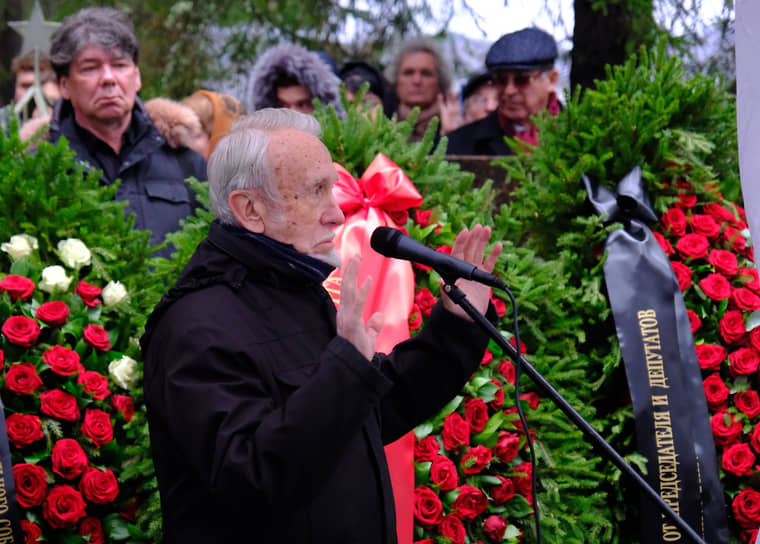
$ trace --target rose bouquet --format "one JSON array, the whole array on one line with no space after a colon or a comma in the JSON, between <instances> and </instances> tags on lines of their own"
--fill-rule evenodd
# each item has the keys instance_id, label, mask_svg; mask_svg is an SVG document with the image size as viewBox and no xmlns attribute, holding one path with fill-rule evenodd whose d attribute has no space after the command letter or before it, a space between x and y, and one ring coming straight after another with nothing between
<instances>
[{"instance_id":1,"label":"rose bouquet","mask_svg":"<svg viewBox=\"0 0 760 544\"><path fill-rule=\"evenodd\" d=\"M743 542L754 542L760 525L760 488L757 477L757 461L760 450L760 382L757 375L760 358L760 287L744 211L741 207L724 201L701 204L689 190L688 185L682 183L680 199L661 216L661 233L655 233L664 251L669 255L687 306L710 414L710 421L721 466L721 479L735 525L732 532L741 536Z\"/></svg>"},{"instance_id":2,"label":"rose bouquet","mask_svg":"<svg viewBox=\"0 0 760 544\"><path fill-rule=\"evenodd\" d=\"M517 526L529 524L533 514L532 471L525 433L520 422L514 400L515 372L512 362L506 359L500 347L492 341L485 353L480 367L472 376L462 392L435 416L415 429L417 440L414 453L416 476L414 517L416 543L450 542L456 544L483 542L519 542L524 532ZM415 300L409 320L412 335L419 331L437 300L430 288L424 286L436 285L437 274L426 266L415 264L418 278ZM431 224L431 211L416 210L411 228L415 236L431 235L438 251L450 254L451 246L439 241L450 241L451 235L438 223ZM521 395L522 408L527 412L538 407L539 397L534 391ZM505 316L506 306L503 300L494 297L492 301L500 318Z\"/></svg>"},{"instance_id":3,"label":"rose bouquet","mask_svg":"<svg viewBox=\"0 0 760 544\"><path fill-rule=\"evenodd\" d=\"M79 239L60 240L55 247L60 263L41 263L38 239L19 233L0 246L12 265L0 275L0 361L3 365L0 393L4 410L7 435L25 542L80 542L101 543L127 539L136 530L133 525L138 495L136 482L128 467L137 461L129 452L128 444L134 443L143 423L136 415L134 395L139 379L136 344L133 339L128 309L128 295L123 285L115 280L100 286L89 278L91 259L89 248Z\"/></svg>"}]
</instances>

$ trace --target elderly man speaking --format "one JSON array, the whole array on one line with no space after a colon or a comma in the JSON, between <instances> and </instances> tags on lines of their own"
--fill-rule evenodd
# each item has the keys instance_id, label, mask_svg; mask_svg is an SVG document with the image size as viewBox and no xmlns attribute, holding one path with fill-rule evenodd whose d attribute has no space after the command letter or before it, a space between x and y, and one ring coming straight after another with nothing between
<instances>
[{"instance_id":1,"label":"elderly man speaking","mask_svg":"<svg viewBox=\"0 0 760 544\"><path fill-rule=\"evenodd\" d=\"M145 391L154 459L163 508L164 542L171 544L249 542L286 543L396 543L393 497L383 447L435 413L459 391L480 363L488 338L445 294L435 308L424 331L399 345L388 355L375 353L375 341L383 323L381 314L362 319L370 279L358 287L359 257L344 264L340 306L337 310L321 283L339 262L333 247L333 228L345 220L331 189L338 176L327 148L319 141L319 123L312 117L292 110L264 109L237 123L216 148L209 160L209 183L215 220L176 284L153 311L142 339L145 361ZM457 235L451 254L491 272L501 249L500 243L484 258L491 230L478 225ZM458 284L476 308L494 317L489 287L459 279Z\"/></svg>"}]
</instances>

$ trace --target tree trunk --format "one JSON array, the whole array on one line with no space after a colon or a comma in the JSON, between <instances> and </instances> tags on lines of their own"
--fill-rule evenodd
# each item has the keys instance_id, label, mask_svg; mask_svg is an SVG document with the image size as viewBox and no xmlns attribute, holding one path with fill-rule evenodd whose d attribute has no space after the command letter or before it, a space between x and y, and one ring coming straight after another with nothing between
<instances>
[{"instance_id":1,"label":"tree trunk","mask_svg":"<svg viewBox=\"0 0 760 544\"><path fill-rule=\"evenodd\" d=\"M574 9L575 19L573 37L573 49L571 55L572 66L570 77L572 90L578 85L584 88L593 87L595 79L605 79L605 64L614 65L623 63L650 34L653 28L652 1L647 2L648 7L631 8L628 2L613 2L608 0L607 5L601 9L592 9L593 0L574 0Z\"/></svg>"},{"instance_id":2,"label":"tree trunk","mask_svg":"<svg viewBox=\"0 0 760 544\"><path fill-rule=\"evenodd\" d=\"M13 75L10 71L11 60L19 51L21 47L21 36L15 31L3 23L0 33L0 65L2 68L0 71L0 104L6 104L13 98L14 92L14 80ZM23 0L5 0L0 3L0 16L2 16L4 22L24 19Z\"/></svg>"}]
</instances>

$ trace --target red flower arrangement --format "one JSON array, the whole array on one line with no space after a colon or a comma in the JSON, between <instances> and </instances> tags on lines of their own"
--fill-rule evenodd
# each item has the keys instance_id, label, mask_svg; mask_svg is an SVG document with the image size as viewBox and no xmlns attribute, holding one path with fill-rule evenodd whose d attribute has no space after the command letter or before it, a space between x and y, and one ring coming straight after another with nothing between
<instances>
[{"instance_id":1,"label":"red flower arrangement","mask_svg":"<svg viewBox=\"0 0 760 544\"><path fill-rule=\"evenodd\" d=\"M7 436L10 447L25 542L72 542L87 538L90 543L112 542L126 538L128 521L120 515L134 502L136 493L128 479L123 479L125 455L123 450L141 430L141 422L131 421L136 411L128 387L138 379L136 362L114 346L137 350L124 333L129 318L113 299L103 304L101 287L73 279L86 276L90 270L87 266L66 270L62 266L43 267L33 253L13 261L10 274L0 278L0 362L3 366L0 394L3 402Z\"/></svg>"},{"instance_id":2,"label":"red flower arrangement","mask_svg":"<svg viewBox=\"0 0 760 544\"><path fill-rule=\"evenodd\" d=\"M498 346L493 342L484 354L481 364L462 392L440 412L415 430L417 440L414 453L416 473L416 482L414 514L416 544L439 542L464 543L519 542L523 533L513 522L531 523L532 505L529 460L525 439L514 404L514 367ZM435 271L416 266L417 290L409 321L412 335L421 328L437 299L432 287L437 285ZM454 237L448 225L438 223L434 231L430 226L430 213L416 210L406 228L411 235L442 252L450 252ZM523 408L527 411L535 408L540 398L534 393L524 396ZM492 301L500 319L506 315L506 303L495 296ZM521 352L526 353L526 346L521 343Z\"/></svg>"},{"instance_id":3,"label":"red flower arrangement","mask_svg":"<svg viewBox=\"0 0 760 544\"><path fill-rule=\"evenodd\" d=\"M760 285L757 281L757 271L753 263L753 247L747 242L748 232L743 210L736 205L722 201L699 206L696 198L682 199L675 206L663 214L658 238L664 250L673 246L678 251L670 256L692 323L698 360L703 374L703 382L721 469L721 480L733 518L742 529L742 540L750 541L760 525L760 486L758 482L758 467L760 451L760 379L760 327L755 312L760 309Z\"/></svg>"}]
</instances>

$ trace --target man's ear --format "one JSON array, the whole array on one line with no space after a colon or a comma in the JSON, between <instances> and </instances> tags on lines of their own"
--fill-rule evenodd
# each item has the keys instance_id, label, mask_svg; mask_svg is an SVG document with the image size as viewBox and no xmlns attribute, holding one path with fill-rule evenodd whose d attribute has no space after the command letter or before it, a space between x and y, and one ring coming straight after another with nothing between
<instances>
[{"instance_id":1,"label":"man's ear","mask_svg":"<svg viewBox=\"0 0 760 544\"><path fill-rule=\"evenodd\" d=\"M60 76L58 83L61 95L64 99L69 100L70 96L68 85L68 76Z\"/></svg>"},{"instance_id":2,"label":"man's ear","mask_svg":"<svg viewBox=\"0 0 760 544\"><path fill-rule=\"evenodd\" d=\"M264 199L258 195L256 191L250 190L243 189L233 191L228 198L228 204L231 211L242 227L251 232L258 233L264 233L267 214L267 208Z\"/></svg>"},{"instance_id":3,"label":"man's ear","mask_svg":"<svg viewBox=\"0 0 760 544\"><path fill-rule=\"evenodd\" d=\"M556 68L552 68L549 73L549 80L552 85L552 86L556 86L558 79L559 74L557 69Z\"/></svg>"}]
</instances>

